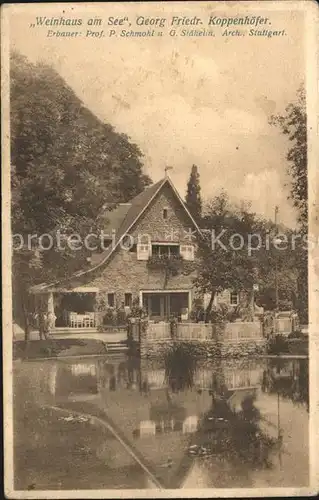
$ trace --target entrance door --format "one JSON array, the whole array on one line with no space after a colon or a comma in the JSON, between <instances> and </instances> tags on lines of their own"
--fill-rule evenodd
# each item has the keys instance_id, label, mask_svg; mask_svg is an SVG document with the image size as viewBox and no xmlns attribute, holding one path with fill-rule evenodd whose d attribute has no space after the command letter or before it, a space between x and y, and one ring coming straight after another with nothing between
<instances>
[{"instance_id":1,"label":"entrance door","mask_svg":"<svg viewBox=\"0 0 319 500\"><path fill-rule=\"evenodd\" d=\"M151 319L163 321L168 318L168 300L169 298L167 294L150 294L148 302L148 312Z\"/></svg>"},{"instance_id":2,"label":"entrance door","mask_svg":"<svg viewBox=\"0 0 319 500\"><path fill-rule=\"evenodd\" d=\"M169 294L153 293L143 293L143 305L146 310L148 315L150 319L157 321L163 321L168 320L170 307L169 302Z\"/></svg>"}]
</instances>

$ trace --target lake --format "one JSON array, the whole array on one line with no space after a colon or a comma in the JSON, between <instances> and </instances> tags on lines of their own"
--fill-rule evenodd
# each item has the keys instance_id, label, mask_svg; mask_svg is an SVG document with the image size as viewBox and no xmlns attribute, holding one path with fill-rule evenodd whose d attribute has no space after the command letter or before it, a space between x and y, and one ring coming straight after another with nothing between
<instances>
[{"instance_id":1,"label":"lake","mask_svg":"<svg viewBox=\"0 0 319 500\"><path fill-rule=\"evenodd\" d=\"M203 360L175 358L153 361L129 358L123 354L76 359L62 359L42 361L22 361L14 363L14 466L15 488L25 490L61 489L170 488L297 487L308 486L309 457L308 434L309 430L308 359L261 359Z\"/></svg>"}]
</instances>

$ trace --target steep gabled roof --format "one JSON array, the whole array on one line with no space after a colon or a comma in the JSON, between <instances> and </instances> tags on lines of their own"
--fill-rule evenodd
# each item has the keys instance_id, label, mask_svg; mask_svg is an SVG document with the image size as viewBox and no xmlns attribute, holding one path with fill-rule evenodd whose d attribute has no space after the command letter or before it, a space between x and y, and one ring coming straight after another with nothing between
<instances>
[{"instance_id":1,"label":"steep gabled roof","mask_svg":"<svg viewBox=\"0 0 319 500\"><path fill-rule=\"evenodd\" d=\"M116 232L115 237L115 245L112 247L107 249L100 254L95 254L92 261L95 266L79 273L81 274L75 274L78 276L89 271L97 266L99 266L106 261L113 252L122 238L132 226L136 223L138 219L149 205L154 197L165 183L166 179L162 179L162 180L148 187L134 198L131 202L119 226L120 227L111 227L111 223L108 226L110 233L114 228ZM110 212L110 222L112 217L112 212Z\"/></svg>"},{"instance_id":2,"label":"steep gabled roof","mask_svg":"<svg viewBox=\"0 0 319 500\"><path fill-rule=\"evenodd\" d=\"M115 220L119 226L118 228L114 227L112 228L116 230L115 239L115 244L112 245L100 254L96 254L93 266L84 270L78 271L68 278L68 279L80 277L94 271L107 262L107 261L115 251L123 238L136 223L149 206L152 201L166 183L169 185L195 227L199 234L202 234L200 229L181 198L168 176L167 176L154 184L148 187L134 198L129 204L122 204L121 208L117 209L114 209L113 220L115 224ZM42 291L46 288L51 286L54 284L40 286ZM109 220L112 221L112 210L108 215ZM33 291L39 291L36 286L31 289ZM58 281L55 285L67 280L67 279ZM108 227L112 229L110 221ZM121 221L119 220L123 217Z\"/></svg>"},{"instance_id":3,"label":"steep gabled roof","mask_svg":"<svg viewBox=\"0 0 319 500\"><path fill-rule=\"evenodd\" d=\"M142 214L149 205L152 200L162 187L166 181L166 179L163 179L158 182L148 187L133 199L130 204L131 205L119 229L117 237L121 239Z\"/></svg>"},{"instance_id":4,"label":"steep gabled roof","mask_svg":"<svg viewBox=\"0 0 319 500\"><path fill-rule=\"evenodd\" d=\"M174 192L193 224L200 234L202 232L188 210L168 176L147 188L139 194L131 201L130 206L116 234L116 243L100 255L100 259L96 262L94 266L86 270L75 273L74 277L78 277L91 271L92 271L106 262L113 253L124 236L136 223L165 184L168 183Z\"/></svg>"}]
</instances>

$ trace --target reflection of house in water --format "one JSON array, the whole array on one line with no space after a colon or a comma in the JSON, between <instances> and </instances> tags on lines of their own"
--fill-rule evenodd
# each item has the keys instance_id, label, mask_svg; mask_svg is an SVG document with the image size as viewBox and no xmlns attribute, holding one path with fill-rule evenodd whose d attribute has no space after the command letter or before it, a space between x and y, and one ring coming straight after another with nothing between
<instances>
[{"instance_id":1,"label":"reflection of house in water","mask_svg":"<svg viewBox=\"0 0 319 500\"><path fill-rule=\"evenodd\" d=\"M154 421L158 433L167 429L176 430L195 429L195 422L201 410L195 401L195 394L202 394L201 400L211 401L211 397L215 394L227 396L235 407L239 398L237 394L241 392L243 396L251 390L254 394L265 380L262 369L257 366L249 365L244 368L235 365L231 366L221 363L208 366L198 366L193 376L193 387L174 395L174 404L168 400L169 388L165 370L160 363L150 366L139 360L107 359L86 360L66 362L61 360L50 363L44 373L45 377L40 377L48 392L57 398L70 397L74 399L100 396L109 391L117 393L128 390L144 395L143 406L150 398L150 402L155 398L155 402L150 405L149 415L144 420ZM267 372L271 374L273 381L285 378L291 378L291 370L287 372L281 370L279 374L274 369ZM293 375L297 370L292 370ZM186 418L188 423L183 423Z\"/></svg>"},{"instance_id":2,"label":"reflection of house in water","mask_svg":"<svg viewBox=\"0 0 319 500\"><path fill-rule=\"evenodd\" d=\"M251 360L198 362L192 378L193 384L180 391L173 391L162 363L143 360L130 360L124 357L116 358L109 357L64 361L30 362L19 367L19 387L14 388L15 397L23 403L26 397L36 404L62 406L97 415L102 419L104 414L117 432L167 488L178 488L188 474L195 457L204 457L203 463L212 465L209 474L214 475L213 467L224 467L224 462L218 462L221 458L236 465L230 469L233 473L243 457L255 465L263 460L262 454L270 456L271 447L267 445L268 437L279 440L281 399L274 396L259 394L260 388L273 393L278 385L282 388L294 382L294 392L298 383L301 391L302 385L307 379L307 366L304 360L264 361L259 365ZM124 484L126 474L131 474L143 482L133 457L125 452L125 447L111 436L102 437L96 453L103 466L121 472ZM253 447L246 446L248 435ZM257 393L257 401L252 401L252 396ZM272 404L272 409L268 411L269 400ZM238 461L232 450L238 452ZM24 409L22 405L19 410L23 415ZM70 423L70 433L75 426Z\"/></svg>"},{"instance_id":3,"label":"reflection of house in water","mask_svg":"<svg viewBox=\"0 0 319 500\"><path fill-rule=\"evenodd\" d=\"M222 364L218 367L214 369L214 367L204 368L200 368L196 371L195 378L195 385L201 389L219 389L225 386L228 390L232 390L250 387L258 387L261 385L262 377L262 369L257 366L247 366L243 368L235 364L232 366L225 366Z\"/></svg>"},{"instance_id":4,"label":"reflection of house in water","mask_svg":"<svg viewBox=\"0 0 319 500\"><path fill-rule=\"evenodd\" d=\"M208 420L214 407L215 395L226 394L230 411L239 409L243 399L249 391L255 391L259 387L263 369L248 363L245 368L235 362L231 365L221 362L203 365L199 362L193 376L193 385L179 391L173 391L161 361L149 363L145 360L106 357L76 361L58 360L47 366L45 381L47 393L53 396L57 405L66 401L79 402L79 412L83 402L90 401L91 408L104 413L114 427L130 446L156 473L167 487L178 487L187 473L194 457L189 452L190 446L198 441L204 419ZM116 465L129 467L134 464L114 445L116 449ZM108 447L101 442L100 456L108 462Z\"/></svg>"},{"instance_id":5,"label":"reflection of house in water","mask_svg":"<svg viewBox=\"0 0 319 500\"><path fill-rule=\"evenodd\" d=\"M232 411L240 411L242 402L246 397L256 397L258 391L261 387L262 381L262 368L254 363L248 364L243 368L234 361L233 367L221 362L219 367L211 368L199 368L196 373L195 378L195 384L199 391L207 391L213 396L222 396L225 400Z\"/></svg>"},{"instance_id":6,"label":"reflection of house in water","mask_svg":"<svg viewBox=\"0 0 319 500\"><path fill-rule=\"evenodd\" d=\"M95 361L91 362L87 362L83 361L79 362L67 362L59 361L52 365L49 374L49 391L55 399L66 398L87 400L91 397L95 397L98 393L98 381L97 366Z\"/></svg>"},{"instance_id":7,"label":"reflection of house in water","mask_svg":"<svg viewBox=\"0 0 319 500\"><path fill-rule=\"evenodd\" d=\"M198 416L194 415L190 416L188 416L184 421L182 431L183 429L183 433L192 433L197 431L198 427Z\"/></svg>"},{"instance_id":8,"label":"reflection of house in water","mask_svg":"<svg viewBox=\"0 0 319 500\"><path fill-rule=\"evenodd\" d=\"M144 375L143 373L143 380L147 380L148 387L151 389L160 389L167 386L166 385L165 368L160 368L158 369L154 369L148 370L146 374Z\"/></svg>"},{"instance_id":9,"label":"reflection of house in water","mask_svg":"<svg viewBox=\"0 0 319 500\"><path fill-rule=\"evenodd\" d=\"M201 427L201 423L211 410L214 405L214 395L223 394L227 395L226 403L230 412L242 410L242 402L250 396L254 395L261 385L262 375L262 368L253 363L246 363L245 367L235 362L231 365L221 362L202 366L199 362L193 378L193 385L179 391L173 391L162 363L151 361L142 360L132 369L128 364L120 369L115 367L115 377L121 380L114 391L109 389L109 383L105 384L106 395L105 400L107 407L106 411L109 418L119 426L133 447L139 451L155 468L167 487L176 487L177 476L181 482L182 476L186 474L193 459L189 453L189 449L192 443L196 442ZM129 378L129 369L131 373L130 378L136 382L132 384L125 383ZM118 377L119 370L123 374Z\"/></svg>"}]
</instances>

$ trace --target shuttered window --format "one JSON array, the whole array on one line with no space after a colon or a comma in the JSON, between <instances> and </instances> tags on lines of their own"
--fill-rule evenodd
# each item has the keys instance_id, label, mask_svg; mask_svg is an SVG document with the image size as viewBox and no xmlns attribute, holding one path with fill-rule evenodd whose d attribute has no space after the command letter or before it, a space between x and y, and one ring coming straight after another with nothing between
<instances>
[{"instance_id":1,"label":"shuttered window","mask_svg":"<svg viewBox=\"0 0 319 500\"><path fill-rule=\"evenodd\" d=\"M194 246L192 245L181 245L180 248L180 254L185 260L189 261L193 261L194 259Z\"/></svg>"},{"instance_id":2,"label":"shuttered window","mask_svg":"<svg viewBox=\"0 0 319 500\"><path fill-rule=\"evenodd\" d=\"M140 260L148 260L148 259L150 255L150 245L147 243L140 243L138 244L137 245L137 259Z\"/></svg>"}]
</instances>

